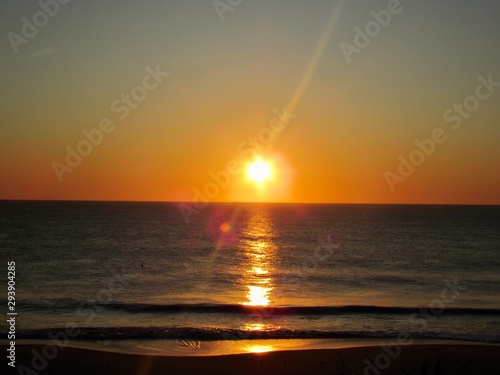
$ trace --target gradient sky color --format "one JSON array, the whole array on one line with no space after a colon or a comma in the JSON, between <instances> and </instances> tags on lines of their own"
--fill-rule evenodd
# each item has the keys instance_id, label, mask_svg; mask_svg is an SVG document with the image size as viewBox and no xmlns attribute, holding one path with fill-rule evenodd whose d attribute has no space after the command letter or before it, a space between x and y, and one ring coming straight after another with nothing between
<instances>
[{"instance_id":1,"label":"gradient sky color","mask_svg":"<svg viewBox=\"0 0 500 375\"><path fill-rule=\"evenodd\" d=\"M0 4L1 58L0 199L40 199L190 201L196 188L201 192L212 179L209 173L224 170L230 160L241 160L239 145L269 125L276 113L292 103L294 117L269 145L267 151L278 168L273 183L260 188L247 181L244 173L237 175L210 200L219 201L259 201L361 203L500 204L500 87L479 103L479 107L455 131L443 118L444 112L474 93L482 75L500 83L500 3L493 1L444 0L438 1L400 0L400 12L348 63L340 47L342 42L354 45L355 27L362 29L375 17L369 12L386 9L391 1L323 1L245 1L219 17L212 1L72 1L60 6L57 14L15 53L7 35L12 32L22 36L23 16L30 20L41 9L37 2L5 1ZM116 128L60 182L54 172L52 162L64 163L67 145L74 148L84 138L81 130L97 128L102 118L110 118ZM443 128L448 138L391 192L383 173L397 173L400 154L405 158L416 148L415 139L429 138L435 128ZM123 121L111 108L112 103L144 81L148 66L170 73Z\"/></svg>"}]
</instances>

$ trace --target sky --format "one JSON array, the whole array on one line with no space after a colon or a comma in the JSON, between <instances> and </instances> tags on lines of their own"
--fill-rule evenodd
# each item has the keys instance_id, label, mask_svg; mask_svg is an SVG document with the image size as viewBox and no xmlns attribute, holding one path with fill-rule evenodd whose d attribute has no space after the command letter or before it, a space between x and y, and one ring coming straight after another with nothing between
<instances>
[{"instance_id":1,"label":"sky","mask_svg":"<svg viewBox=\"0 0 500 375\"><path fill-rule=\"evenodd\" d=\"M224 0L218 1L41 0L43 1L1 1L0 86L0 199L176 201L253 201L338 203L493 204L500 204L500 43L500 2L490 1L443 0L305 1ZM259 158L271 167L270 178L260 184L248 179L246 165Z\"/></svg>"}]
</instances>

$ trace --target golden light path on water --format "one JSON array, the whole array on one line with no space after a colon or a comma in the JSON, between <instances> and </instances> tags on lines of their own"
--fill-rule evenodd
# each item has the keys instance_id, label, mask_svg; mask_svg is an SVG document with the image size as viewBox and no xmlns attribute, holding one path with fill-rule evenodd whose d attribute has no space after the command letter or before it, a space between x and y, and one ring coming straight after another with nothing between
<instances>
[{"instance_id":1,"label":"golden light path on water","mask_svg":"<svg viewBox=\"0 0 500 375\"><path fill-rule=\"evenodd\" d=\"M243 283L247 291L246 296L246 300L240 303L245 305L256 306L268 306L271 302L271 293L273 289L273 261L276 254L276 246L272 241L272 225L266 211L256 211L251 214L244 232L244 239L243 243L245 254L249 261L249 265L243 277ZM258 323L253 323L244 328L251 330L262 330L265 325Z\"/></svg>"}]
</instances>

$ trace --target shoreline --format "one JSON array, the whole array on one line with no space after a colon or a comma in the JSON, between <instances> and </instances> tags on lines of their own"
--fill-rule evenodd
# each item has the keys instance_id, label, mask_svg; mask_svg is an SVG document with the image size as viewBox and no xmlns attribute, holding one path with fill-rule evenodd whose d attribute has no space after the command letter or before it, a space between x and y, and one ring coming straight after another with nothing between
<instances>
[{"instance_id":1,"label":"shoreline","mask_svg":"<svg viewBox=\"0 0 500 375\"><path fill-rule=\"evenodd\" d=\"M25 373L29 373L28 368L40 373L63 374L88 374L93 373L116 374L194 374L198 373L211 374L309 374L321 373L338 374L365 374L369 375L388 374L452 374L456 375L479 374L497 374L500 363L500 345L493 345L476 343L462 344L437 343L433 344L414 344L397 347L396 345L383 347L376 345L323 349L283 350L240 354L202 356L186 356L131 354L70 347L53 347L49 350L42 345L17 343L16 348L16 361L17 371L4 364L13 373L18 373L20 366L24 366ZM2 350L6 351L7 345L1 344Z\"/></svg>"},{"instance_id":2,"label":"shoreline","mask_svg":"<svg viewBox=\"0 0 500 375\"><path fill-rule=\"evenodd\" d=\"M296 351L326 349L326 350L345 349L363 347L376 347L397 345L398 338L355 338L333 339L315 338L317 339L254 339L201 341L184 339L174 340L169 339L103 340L72 340L68 343L64 342L58 343L48 339L25 339L17 340L16 346L45 346L56 345L65 348L81 349L121 354L184 357L236 355L242 354L284 351ZM431 345L496 346L500 347L500 343L495 343L446 339L435 339L411 338L410 342L398 344L403 348L412 345ZM5 340L0 340L0 347L9 343Z\"/></svg>"}]
</instances>

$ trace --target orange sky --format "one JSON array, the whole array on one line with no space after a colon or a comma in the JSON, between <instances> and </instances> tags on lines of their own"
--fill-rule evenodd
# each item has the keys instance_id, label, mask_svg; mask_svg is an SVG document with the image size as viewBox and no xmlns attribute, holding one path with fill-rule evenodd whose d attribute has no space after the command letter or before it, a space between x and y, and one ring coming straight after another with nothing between
<instances>
[{"instance_id":1,"label":"orange sky","mask_svg":"<svg viewBox=\"0 0 500 375\"><path fill-rule=\"evenodd\" d=\"M377 203L500 204L500 127L500 56L497 51L499 5L495 3L479 6L463 1L446 1L435 4L402 2L390 21L363 49L356 46L356 32L388 12L387 1L359 2L290 3L246 2L220 17L211 5L187 2L127 6L117 1L68 4L16 52L8 37L2 45L0 156L0 199L126 200L191 201L196 193L208 189L211 201L245 201ZM1 4L3 34L15 33L22 36L23 17L32 18L37 4ZM245 165L254 158L254 149L274 166L272 178L259 187L245 176ZM212 172L224 176L231 161L240 165L241 172L231 174L214 188ZM346 57L342 44L358 48L358 52ZM428 150L421 150L416 143L428 139ZM400 157L419 165L402 167ZM441 129L441 143L431 137Z\"/></svg>"}]
</instances>

